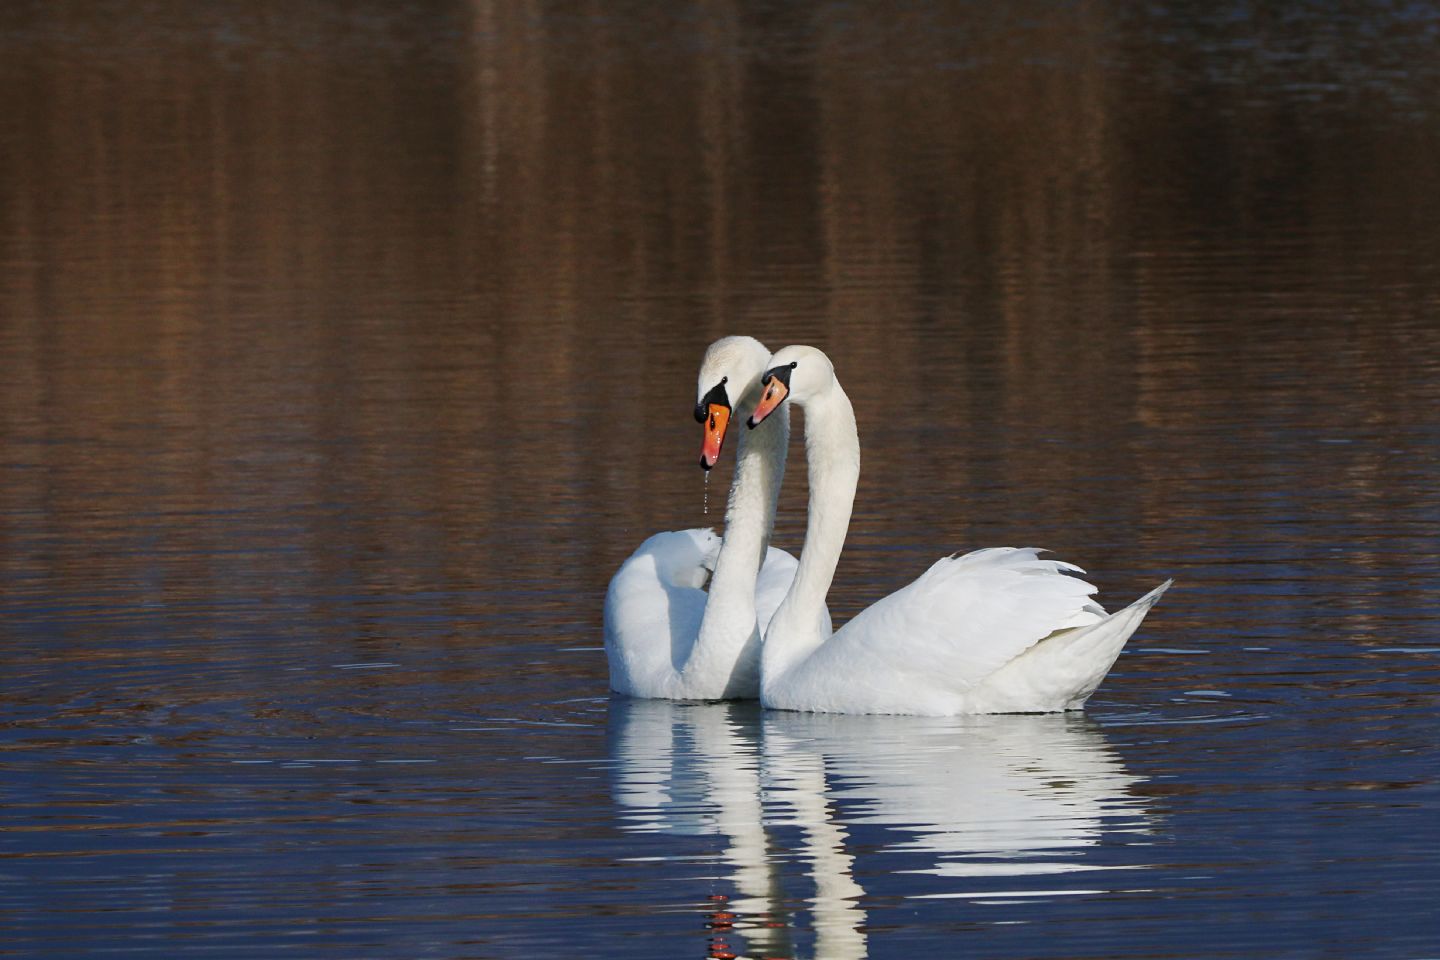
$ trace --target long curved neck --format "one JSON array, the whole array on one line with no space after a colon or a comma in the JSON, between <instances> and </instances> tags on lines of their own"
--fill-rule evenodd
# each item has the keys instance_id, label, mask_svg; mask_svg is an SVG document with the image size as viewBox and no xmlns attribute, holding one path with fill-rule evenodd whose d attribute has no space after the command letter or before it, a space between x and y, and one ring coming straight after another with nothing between
<instances>
[{"instance_id":1,"label":"long curved neck","mask_svg":"<svg viewBox=\"0 0 1440 960\"><path fill-rule=\"evenodd\" d=\"M805 431L810 493L806 536L795 580L770 624L764 641L762 675L769 682L809 655L824 642L825 599L830 588L849 525L859 473L860 456L858 433L852 405L837 381L829 390L805 403Z\"/></svg>"},{"instance_id":2,"label":"long curved neck","mask_svg":"<svg viewBox=\"0 0 1440 960\"><path fill-rule=\"evenodd\" d=\"M733 677L736 684L748 673L752 682L759 668L755 599L756 581L767 551L785 468L789 436L789 415L754 430L744 429L737 414L735 428L742 430L736 468L730 491L721 550L717 558L699 634L683 671L687 677ZM759 387L742 399L740 409L751 410L759 398ZM736 665L743 657L751 662Z\"/></svg>"}]
</instances>

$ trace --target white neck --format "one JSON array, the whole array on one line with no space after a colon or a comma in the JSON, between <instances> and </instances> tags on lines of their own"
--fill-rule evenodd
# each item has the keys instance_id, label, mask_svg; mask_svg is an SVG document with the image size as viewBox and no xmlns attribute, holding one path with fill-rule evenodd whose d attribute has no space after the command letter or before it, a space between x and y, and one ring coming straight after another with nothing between
<instances>
[{"instance_id":1,"label":"white neck","mask_svg":"<svg viewBox=\"0 0 1440 960\"><path fill-rule=\"evenodd\" d=\"M806 536L795 580L769 625L763 645L762 677L766 684L777 679L793 665L802 661L825 641L825 601L847 533L859 474L860 454L857 428L852 405L837 380L827 391L804 402L806 447L810 490Z\"/></svg>"},{"instance_id":2,"label":"white neck","mask_svg":"<svg viewBox=\"0 0 1440 960\"><path fill-rule=\"evenodd\" d=\"M713 573L699 633L682 673L686 681L720 677L730 678L726 690L710 696L736 696L747 684L752 691L758 681L760 640L755 607L756 582L767 551L785 467L789 436L789 415L751 431L741 423L742 411L753 410L761 390L758 385L737 404L732 429L740 433L736 468L729 495L722 546Z\"/></svg>"}]
</instances>

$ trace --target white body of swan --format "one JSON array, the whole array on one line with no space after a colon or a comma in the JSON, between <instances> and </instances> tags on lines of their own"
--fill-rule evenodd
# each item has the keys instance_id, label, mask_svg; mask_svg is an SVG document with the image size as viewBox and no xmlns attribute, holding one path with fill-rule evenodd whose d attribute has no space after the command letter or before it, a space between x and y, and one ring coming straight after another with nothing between
<instances>
[{"instance_id":1,"label":"white body of swan","mask_svg":"<svg viewBox=\"0 0 1440 960\"><path fill-rule=\"evenodd\" d=\"M788 417L781 417L768 429L743 431L729 498L723 542L711 529L695 529L657 533L649 538L624 562L610 582L605 601L604 626L611 689L634 697L707 700L757 697L759 690L760 636L789 589L798 565L793 555L768 545L785 464L789 435ZM701 466L711 467L718 457L733 403L747 415L758 400L760 379L770 355L764 345L749 337L726 337L709 346L700 369L697 414L707 426Z\"/></svg>"},{"instance_id":2,"label":"white body of swan","mask_svg":"<svg viewBox=\"0 0 1440 960\"><path fill-rule=\"evenodd\" d=\"M1094 691L1148 611L1170 584L1169 580L1118 613L1108 614L1090 598L1097 588L1070 574L1084 572L1072 565L1043 557L1035 548L992 548L939 560L914 582L873 604L832 635L816 628L848 527L859 474L859 443L853 409L826 356L813 347L791 346L771 357L762 399L749 423L761 425L787 398L804 409L810 492L808 529L793 585L764 632L761 701L766 707L821 712L935 715L1042 712L1079 709Z\"/></svg>"}]
</instances>

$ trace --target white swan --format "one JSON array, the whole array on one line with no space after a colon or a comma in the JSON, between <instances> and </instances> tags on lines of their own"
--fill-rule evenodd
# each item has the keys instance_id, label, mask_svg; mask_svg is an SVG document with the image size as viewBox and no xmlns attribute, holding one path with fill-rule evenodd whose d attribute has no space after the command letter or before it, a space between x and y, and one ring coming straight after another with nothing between
<instances>
[{"instance_id":1,"label":"white swan","mask_svg":"<svg viewBox=\"0 0 1440 960\"><path fill-rule=\"evenodd\" d=\"M937 715L1078 710L1105 676L1126 641L1171 581L1112 616L1089 598L1097 588L1069 574L1084 571L1061 561L1041 559L1034 548L992 548L939 560L917 580L867 608L831 636L816 627L848 527L859 473L859 444L853 409L827 357L814 347L790 345L773 356L763 381L764 395L748 423L753 429L788 399L803 408L810 487L808 526L800 562L791 589L770 621L763 642L761 701L766 707L823 712Z\"/></svg>"},{"instance_id":2,"label":"white swan","mask_svg":"<svg viewBox=\"0 0 1440 960\"><path fill-rule=\"evenodd\" d=\"M768 545L785 464L789 434L788 415L777 418L771 429L743 431L727 509L723 544L711 529L695 529L658 533L645 540L609 582L604 609L605 641L612 690L637 698L706 699L756 698L759 690L759 649L762 630L790 587L798 564L791 554ZM705 426L700 465L708 470L716 464L734 408L748 414L760 397L760 380L771 354L764 345L750 337L725 337L706 350L698 378L696 416ZM702 587L713 569L708 594ZM827 613L823 630L830 632Z\"/></svg>"}]
</instances>

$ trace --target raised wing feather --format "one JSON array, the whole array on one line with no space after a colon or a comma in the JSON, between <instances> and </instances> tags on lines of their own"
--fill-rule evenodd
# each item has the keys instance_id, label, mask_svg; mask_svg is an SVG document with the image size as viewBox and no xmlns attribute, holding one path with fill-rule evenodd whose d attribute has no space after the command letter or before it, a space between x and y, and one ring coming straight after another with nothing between
<instances>
[{"instance_id":1,"label":"raised wing feather","mask_svg":"<svg viewBox=\"0 0 1440 960\"><path fill-rule=\"evenodd\" d=\"M824 709L828 690L844 695L845 712L948 712L965 693L1053 631L1100 621L1104 611L1090 599L1098 588L1070 574L1084 572L1062 561L1041 558L1036 548L991 548L937 561L921 577L860 613L786 676L773 705L782 706L794 696L809 709Z\"/></svg>"}]
</instances>

